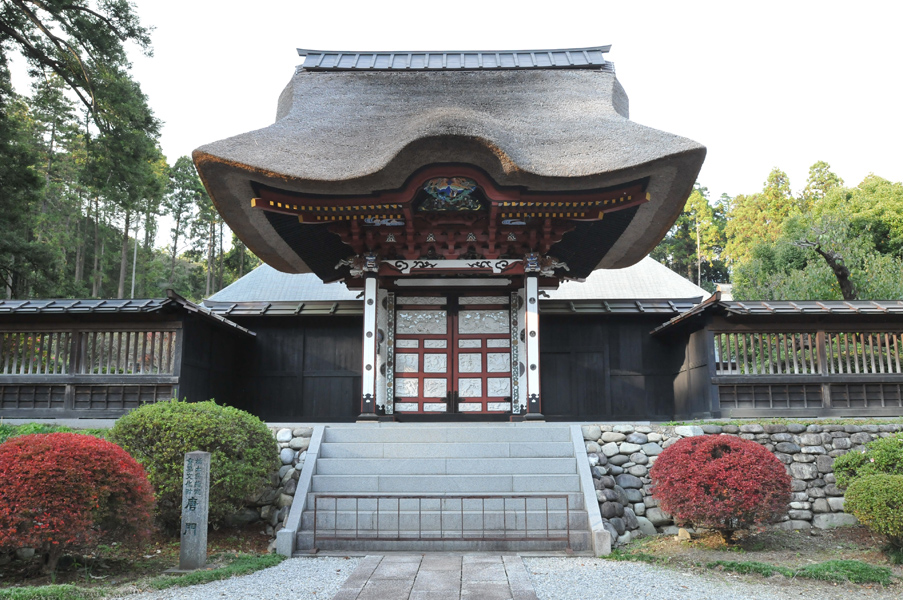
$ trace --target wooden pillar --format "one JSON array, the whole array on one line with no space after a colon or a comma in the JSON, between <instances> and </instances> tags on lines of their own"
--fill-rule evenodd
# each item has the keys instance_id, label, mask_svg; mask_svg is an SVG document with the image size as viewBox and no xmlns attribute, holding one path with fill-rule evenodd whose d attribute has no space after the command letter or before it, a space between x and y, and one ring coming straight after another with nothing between
<instances>
[{"instance_id":1,"label":"wooden pillar","mask_svg":"<svg viewBox=\"0 0 903 600\"><path fill-rule=\"evenodd\" d=\"M695 406L690 405L690 411L684 418L694 419L701 418L721 418L720 392L716 380L717 371L716 367L715 344L714 333L711 328L707 327L702 330L705 347L706 365L706 372L705 384L701 387L708 390L708 402L699 407L708 412L698 412ZM717 361L724 361L724 357L719 354Z\"/></svg>"},{"instance_id":2,"label":"wooden pillar","mask_svg":"<svg viewBox=\"0 0 903 600\"><path fill-rule=\"evenodd\" d=\"M526 350L526 359L527 401L525 419L530 420L544 420L541 410L539 336L539 314L538 277L534 274L525 277L525 297L526 305L525 312L526 338L525 342Z\"/></svg>"},{"instance_id":3,"label":"wooden pillar","mask_svg":"<svg viewBox=\"0 0 903 600\"><path fill-rule=\"evenodd\" d=\"M378 286L375 274L368 274L365 279L364 302L363 349L361 414L358 420L377 420L376 407L376 387L377 313Z\"/></svg>"},{"instance_id":4,"label":"wooden pillar","mask_svg":"<svg viewBox=\"0 0 903 600\"><path fill-rule=\"evenodd\" d=\"M821 386L822 394L822 409L831 409L832 405L830 382L828 382L829 370L827 347L827 337L825 330L818 330L816 334L817 355L818 361L819 375L822 380Z\"/></svg>"}]
</instances>

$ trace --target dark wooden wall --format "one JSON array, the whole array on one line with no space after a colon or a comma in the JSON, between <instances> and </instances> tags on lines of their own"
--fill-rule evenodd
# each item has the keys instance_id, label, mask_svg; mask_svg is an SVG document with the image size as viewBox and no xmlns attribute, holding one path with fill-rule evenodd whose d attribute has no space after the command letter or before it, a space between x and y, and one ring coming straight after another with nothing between
<instances>
[{"instance_id":1,"label":"dark wooden wall","mask_svg":"<svg viewBox=\"0 0 903 600\"><path fill-rule=\"evenodd\" d=\"M674 385L674 419L712 418L721 416L717 398L717 391L712 384L711 344L710 335L705 329L666 337L662 341L668 341L681 348L682 360Z\"/></svg>"},{"instance_id":2,"label":"dark wooden wall","mask_svg":"<svg viewBox=\"0 0 903 600\"><path fill-rule=\"evenodd\" d=\"M192 316L186 316L183 321L181 364L177 399L195 402L213 399L218 403L234 406L241 400L238 369L241 363L241 354L248 345L254 343L254 338Z\"/></svg>"},{"instance_id":3,"label":"dark wooden wall","mask_svg":"<svg viewBox=\"0 0 903 600\"><path fill-rule=\"evenodd\" d=\"M544 315L540 320L542 411L548 420L670 420L674 415L674 380L684 356L683 344L653 337L648 334L665 319L660 315Z\"/></svg>"},{"instance_id":4,"label":"dark wooden wall","mask_svg":"<svg viewBox=\"0 0 903 600\"><path fill-rule=\"evenodd\" d=\"M233 318L234 321L256 333L257 337L242 353L237 371L241 383L239 396L233 405L272 422L306 421L304 422L353 421L361 412L362 317L291 317Z\"/></svg>"}]
</instances>

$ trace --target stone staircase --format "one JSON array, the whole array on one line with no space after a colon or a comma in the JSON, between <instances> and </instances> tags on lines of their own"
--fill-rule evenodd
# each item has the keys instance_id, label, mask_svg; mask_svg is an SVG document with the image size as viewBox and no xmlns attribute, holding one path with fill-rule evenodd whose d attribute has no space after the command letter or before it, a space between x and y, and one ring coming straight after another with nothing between
<instances>
[{"instance_id":1,"label":"stone staircase","mask_svg":"<svg viewBox=\"0 0 903 600\"><path fill-rule=\"evenodd\" d=\"M307 497L294 500L304 502L295 547L299 554L313 550L404 551L463 551L592 550L592 541L576 455L576 447L583 449L582 435L575 445L571 426L545 423L419 424L384 423L335 425L325 427ZM318 527L315 541L314 521Z\"/></svg>"}]
</instances>

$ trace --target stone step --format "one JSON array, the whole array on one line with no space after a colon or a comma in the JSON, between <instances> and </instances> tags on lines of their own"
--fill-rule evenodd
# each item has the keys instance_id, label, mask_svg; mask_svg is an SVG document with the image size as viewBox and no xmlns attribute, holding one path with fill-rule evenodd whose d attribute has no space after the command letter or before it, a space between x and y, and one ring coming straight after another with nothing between
<instances>
[{"instance_id":1,"label":"stone step","mask_svg":"<svg viewBox=\"0 0 903 600\"><path fill-rule=\"evenodd\" d=\"M507 492L491 492L479 494L471 494L455 492L449 492L445 498L438 492L427 492L420 501L423 509L437 509L439 500L444 502L443 508L447 511L460 510L460 496L476 496L477 498L467 497L464 502L474 502L481 498L486 498L487 508L494 501L506 500L516 507L519 503L522 508L523 498L511 498L520 495ZM548 495L567 496L568 507L571 511L578 510L584 510L584 495L580 492L547 492L549 493L522 494L527 497L528 508L544 506L544 496ZM374 510L377 497L382 507L385 502L394 502L398 493L374 493L366 492L357 495L358 510ZM304 507L305 514L314 510L314 499L318 494L308 494ZM563 500L558 498L549 498L549 508L564 508ZM354 494L350 494L348 498L342 497L338 499L340 503L348 502L353 503ZM324 507L323 502L327 502L327 508L331 509L333 499L322 499L319 506ZM404 497L401 502L418 502L416 498ZM409 508L413 509L414 505L403 504L401 508ZM350 507L350 503L343 506L339 504L341 508ZM344 492L336 495L345 496Z\"/></svg>"},{"instance_id":2,"label":"stone step","mask_svg":"<svg viewBox=\"0 0 903 600\"><path fill-rule=\"evenodd\" d=\"M322 444L319 454L319 458L410 458L414 457L433 458L525 458L543 457L548 458L574 457L574 448L571 441L565 442L478 442L470 443L456 442L439 444L430 442L339 443L333 442Z\"/></svg>"},{"instance_id":3,"label":"stone step","mask_svg":"<svg viewBox=\"0 0 903 600\"><path fill-rule=\"evenodd\" d=\"M412 510L394 511L383 505L378 518L374 510L343 510L333 511L331 502L321 503L316 517L318 529L331 534L337 527L347 536L357 532L371 533L377 530L387 533L398 531L399 535L421 531L426 533L444 531L449 535L460 532L462 516L464 521L464 530L469 532L470 537L477 535L479 531L511 531L513 536L526 531L532 532L566 530L568 522L572 530L588 529L588 518L585 510L528 510L524 513L522 507L518 508L515 501L511 499L508 511L496 510L466 510L462 511ZM311 532L314 528L314 511L307 511L302 517L302 530Z\"/></svg>"},{"instance_id":4,"label":"stone step","mask_svg":"<svg viewBox=\"0 0 903 600\"><path fill-rule=\"evenodd\" d=\"M470 426L437 426L429 427L398 424L362 424L357 426L329 426L324 431L324 443L353 443L357 444L372 443L390 443L407 442L440 444L470 442L570 442L570 431L568 426L539 424L528 425L518 424Z\"/></svg>"},{"instance_id":5,"label":"stone step","mask_svg":"<svg viewBox=\"0 0 903 600\"><path fill-rule=\"evenodd\" d=\"M415 539L407 540L360 539L354 540L329 540L317 539L316 548L321 551L338 550L344 551L417 552L496 552L563 551L569 546L566 542L543 539L517 540L480 540L474 541L447 539L419 540ZM571 551L583 553L592 550L590 531L572 531L569 537ZM305 551L314 547L313 532L300 532L297 537L298 556L306 555Z\"/></svg>"},{"instance_id":6,"label":"stone step","mask_svg":"<svg viewBox=\"0 0 903 600\"><path fill-rule=\"evenodd\" d=\"M455 493L465 495L480 495L487 492L541 493L557 493L580 492L579 478L578 474L516 475L369 475L353 477L342 475L317 475L313 476L311 491L315 493L355 493L362 494L378 492L401 494L412 494Z\"/></svg>"},{"instance_id":7,"label":"stone step","mask_svg":"<svg viewBox=\"0 0 903 600\"><path fill-rule=\"evenodd\" d=\"M355 459L317 458L317 474L321 476L326 475L456 475L517 475L576 474L576 458L524 458L514 461L507 458L439 458Z\"/></svg>"}]
</instances>

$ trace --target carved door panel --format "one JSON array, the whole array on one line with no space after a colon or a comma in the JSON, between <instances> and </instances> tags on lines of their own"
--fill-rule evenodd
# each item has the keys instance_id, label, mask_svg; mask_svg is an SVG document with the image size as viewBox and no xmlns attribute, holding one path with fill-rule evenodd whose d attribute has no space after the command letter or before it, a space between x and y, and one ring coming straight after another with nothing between
<instances>
[{"instance_id":1,"label":"carved door panel","mask_svg":"<svg viewBox=\"0 0 903 600\"><path fill-rule=\"evenodd\" d=\"M506 296L449 298L443 297L401 297L396 298L394 377L395 410L403 413L458 412L480 413L493 412L511 412L511 340L508 301Z\"/></svg>"},{"instance_id":2,"label":"carved door panel","mask_svg":"<svg viewBox=\"0 0 903 600\"><path fill-rule=\"evenodd\" d=\"M450 359L452 331L446 297L398 297L396 301L394 375L395 410L401 412L446 412L452 384L452 363Z\"/></svg>"},{"instance_id":3,"label":"carved door panel","mask_svg":"<svg viewBox=\"0 0 903 600\"><path fill-rule=\"evenodd\" d=\"M508 298L503 296L493 297L460 297L455 322L455 388L458 394L458 412L510 412L511 408L511 340Z\"/></svg>"}]
</instances>

